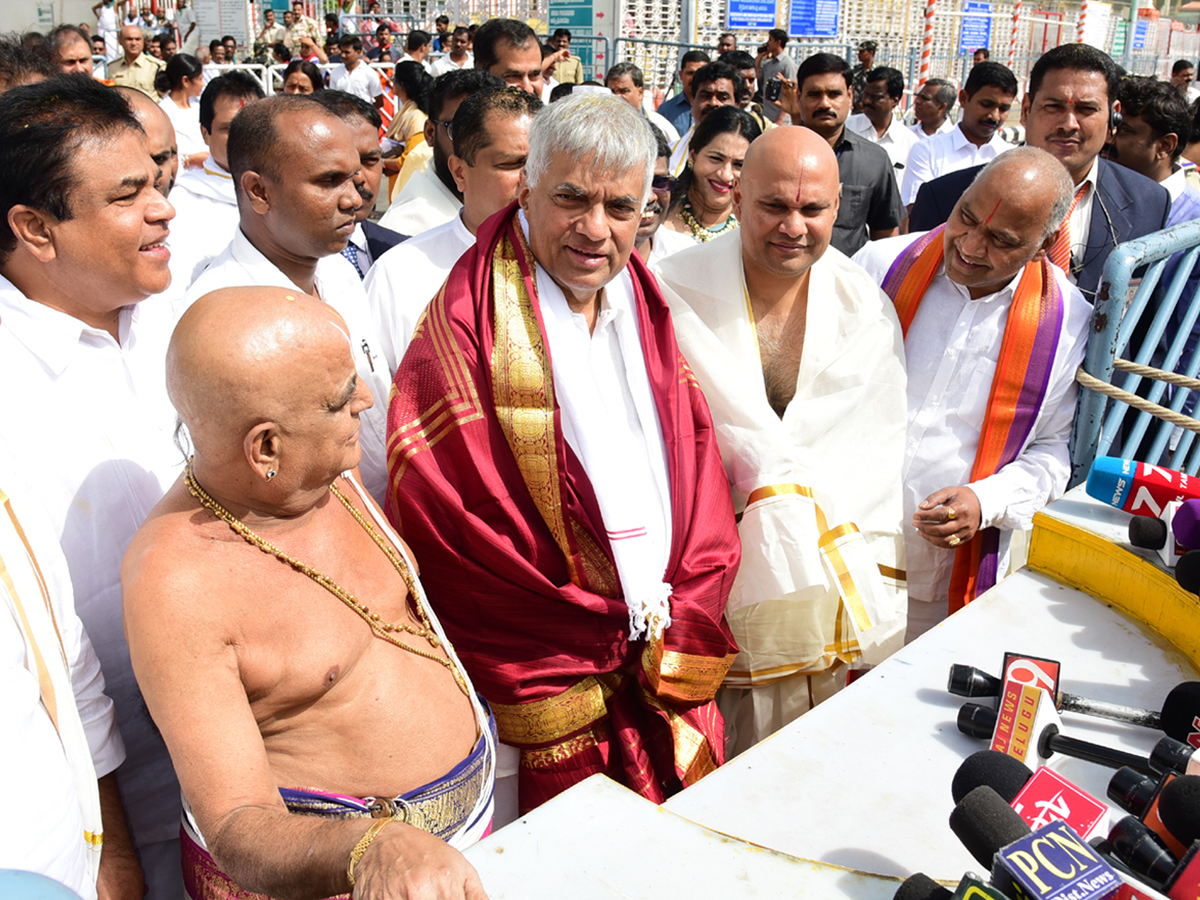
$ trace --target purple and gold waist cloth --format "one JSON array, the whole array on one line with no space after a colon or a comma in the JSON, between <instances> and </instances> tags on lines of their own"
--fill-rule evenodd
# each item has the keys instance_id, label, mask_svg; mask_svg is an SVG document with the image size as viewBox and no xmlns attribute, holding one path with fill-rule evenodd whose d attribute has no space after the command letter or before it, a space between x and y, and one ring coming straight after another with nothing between
<instances>
[{"instance_id":1,"label":"purple and gold waist cloth","mask_svg":"<svg viewBox=\"0 0 1200 900\"><path fill-rule=\"evenodd\" d=\"M490 834L494 802L496 726L487 703L480 698L486 720L486 733L481 733L470 753L443 776L395 798L358 798L311 789L280 788L280 793L289 811L296 814L329 818L386 818L391 817L438 837L460 850ZM186 808L181 829L182 859L185 888L191 900L270 900L266 896L243 889L219 869Z\"/></svg>"}]
</instances>

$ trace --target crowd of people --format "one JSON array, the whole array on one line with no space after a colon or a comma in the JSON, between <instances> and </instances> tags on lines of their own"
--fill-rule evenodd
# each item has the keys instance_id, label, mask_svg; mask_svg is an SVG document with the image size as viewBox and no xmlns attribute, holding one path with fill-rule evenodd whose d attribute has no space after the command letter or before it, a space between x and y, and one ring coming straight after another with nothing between
<instances>
[{"instance_id":1,"label":"crowd of people","mask_svg":"<svg viewBox=\"0 0 1200 900\"><path fill-rule=\"evenodd\" d=\"M4 635L9 769L18 773L0 865L38 871L90 898L166 898L486 896L462 849L592 774L604 773L656 803L695 783L983 593L1011 569L1014 537L1067 485L1076 382L1102 266L1114 245L1200 215L1194 167L1183 160L1196 122L1182 84L1125 76L1104 52L1080 43L1053 48L1034 64L1020 102L1024 147L998 136L1019 92L1013 72L981 58L961 87L933 78L914 95L912 127L900 120L904 81L863 43L858 68L828 52L794 60L778 29L753 56L724 34L715 59L696 49L680 57L681 92L654 109L642 70L624 61L588 84L565 31L544 45L523 21L492 18L473 31L441 20L394 65L392 121L385 124L361 37L341 36L341 73L295 58L273 96L246 71L209 72L185 47L165 64L166 90L141 77L142 22L117 25L125 55L96 80L84 32L0 40L0 386L8 425L0 431L0 593L14 614ZM308 21L268 16L261 42L317 48Z\"/></svg>"}]
</instances>

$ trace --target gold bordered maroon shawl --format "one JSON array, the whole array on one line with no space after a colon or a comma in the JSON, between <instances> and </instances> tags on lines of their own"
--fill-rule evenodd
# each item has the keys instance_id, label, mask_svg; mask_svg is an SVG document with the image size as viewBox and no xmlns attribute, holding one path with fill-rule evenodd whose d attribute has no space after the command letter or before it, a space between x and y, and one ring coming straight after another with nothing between
<instances>
[{"instance_id":1,"label":"gold bordered maroon shawl","mask_svg":"<svg viewBox=\"0 0 1200 900\"><path fill-rule=\"evenodd\" d=\"M644 358L665 441L674 537L664 578L672 586L671 623L661 638L629 642L629 617L596 499L583 467L565 440L535 283L535 263L513 206L489 219L425 313L394 379L388 417L389 489L386 512L416 554L428 595L477 688L491 702L502 741L521 748L520 803L524 812L592 774L603 772L657 803L723 763L723 721L712 700L738 650L722 615L741 557L732 504L706 403L676 343L667 307L649 271L634 254L629 263Z\"/></svg>"},{"instance_id":2,"label":"gold bordered maroon shawl","mask_svg":"<svg viewBox=\"0 0 1200 900\"><path fill-rule=\"evenodd\" d=\"M1027 264L1015 289L1009 310L970 481L985 479L1014 460L1027 443L1043 403L1064 322L1065 300L1045 258ZM944 254L943 225L912 242L892 264L881 287L894 302L905 339L926 290L942 265ZM972 540L956 549L949 596L949 612L957 611L996 584L999 553L999 528L981 528Z\"/></svg>"}]
</instances>

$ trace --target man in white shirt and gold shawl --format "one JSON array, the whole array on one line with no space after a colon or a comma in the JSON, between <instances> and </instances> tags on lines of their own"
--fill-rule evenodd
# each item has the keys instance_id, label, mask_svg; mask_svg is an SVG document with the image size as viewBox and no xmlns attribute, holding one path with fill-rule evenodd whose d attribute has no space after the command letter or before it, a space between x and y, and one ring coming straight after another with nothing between
<instances>
[{"instance_id":1,"label":"man in white shirt and gold shawl","mask_svg":"<svg viewBox=\"0 0 1200 900\"><path fill-rule=\"evenodd\" d=\"M726 614L741 651L726 680L722 708L731 726L731 754L748 748L844 686L848 668L857 661L877 662L900 645L905 623L901 474L906 418L906 373L900 326L891 304L865 272L829 244L839 204L838 162L828 144L806 129L780 127L753 143L733 198L741 229L663 260L655 271L671 309L679 342L708 400L739 513L743 558Z\"/></svg>"}]
</instances>

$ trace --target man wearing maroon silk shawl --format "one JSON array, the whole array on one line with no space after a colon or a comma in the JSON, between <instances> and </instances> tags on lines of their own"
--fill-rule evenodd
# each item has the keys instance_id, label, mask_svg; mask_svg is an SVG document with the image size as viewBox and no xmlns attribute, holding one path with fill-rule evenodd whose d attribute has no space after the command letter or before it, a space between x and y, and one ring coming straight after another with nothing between
<instances>
[{"instance_id":1,"label":"man wearing maroon silk shawl","mask_svg":"<svg viewBox=\"0 0 1200 900\"><path fill-rule=\"evenodd\" d=\"M723 722L712 699L738 650L722 615L741 558L731 500L706 403L676 342L668 310L652 276L631 251L652 176L657 144L643 117L618 98L585 93L548 106L534 121L518 203L488 219L428 309L396 374L388 413L389 516L416 552L430 599L478 688L491 704L510 759L498 763L498 776L519 772L520 809L525 812L592 774L604 773L658 803L724 762Z\"/></svg>"}]
</instances>

